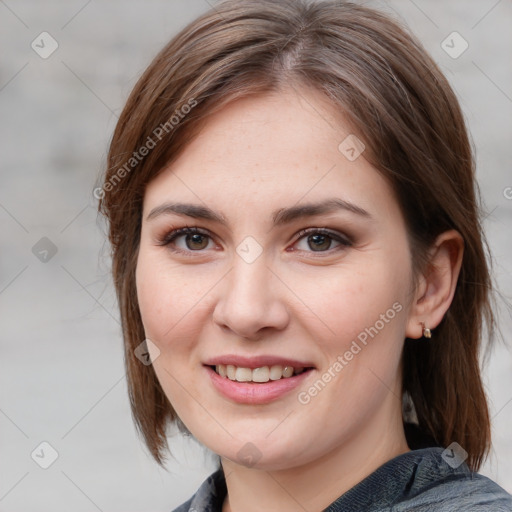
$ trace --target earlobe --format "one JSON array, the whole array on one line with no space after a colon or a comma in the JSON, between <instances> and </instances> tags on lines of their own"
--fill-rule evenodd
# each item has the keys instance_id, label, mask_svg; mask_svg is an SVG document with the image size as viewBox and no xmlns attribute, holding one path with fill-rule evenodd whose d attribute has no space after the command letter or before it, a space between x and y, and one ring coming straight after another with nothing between
<instances>
[{"instance_id":1,"label":"earlobe","mask_svg":"<svg viewBox=\"0 0 512 512\"><path fill-rule=\"evenodd\" d=\"M421 277L410 312L406 332L406 337L416 339L423 337L428 338L435 336L435 332L431 332L441 322L453 299L462 263L464 244L462 237L456 230L445 231L438 236L431 249L429 262L425 274Z\"/></svg>"}]
</instances>

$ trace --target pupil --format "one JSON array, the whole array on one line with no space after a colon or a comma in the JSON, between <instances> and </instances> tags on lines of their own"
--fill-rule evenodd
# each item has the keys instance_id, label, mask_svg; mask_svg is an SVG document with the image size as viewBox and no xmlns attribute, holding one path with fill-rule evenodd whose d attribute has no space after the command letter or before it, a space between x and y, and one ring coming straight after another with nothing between
<instances>
[{"instance_id":1,"label":"pupil","mask_svg":"<svg viewBox=\"0 0 512 512\"><path fill-rule=\"evenodd\" d=\"M315 234L317 235L311 235L309 238L310 242L312 240L315 245L312 249L325 248L329 248L330 244L330 240L328 236L319 234Z\"/></svg>"}]
</instances>

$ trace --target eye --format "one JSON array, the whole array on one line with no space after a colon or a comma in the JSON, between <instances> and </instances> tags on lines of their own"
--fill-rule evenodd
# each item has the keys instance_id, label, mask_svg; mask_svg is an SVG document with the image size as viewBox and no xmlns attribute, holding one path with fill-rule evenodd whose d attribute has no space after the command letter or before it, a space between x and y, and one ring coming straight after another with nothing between
<instances>
[{"instance_id":1,"label":"eye","mask_svg":"<svg viewBox=\"0 0 512 512\"><path fill-rule=\"evenodd\" d=\"M211 237L207 231L194 227L188 227L176 229L168 233L159 241L159 245L166 246L172 246L171 249L175 252L184 253L197 252L207 248L210 242L212 242Z\"/></svg>"},{"instance_id":2,"label":"eye","mask_svg":"<svg viewBox=\"0 0 512 512\"><path fill-rule=\"evenodd\" d=\"M351 241L346 237L337 232L322 228L310 228L299 231L298 235L298 240L299 246L303 241L303 246L298 248L298 250L309 252L328 252L332 248L333 242L338 245L333 249L342 249L352 245Z\"/></svg>"}]
</instances>

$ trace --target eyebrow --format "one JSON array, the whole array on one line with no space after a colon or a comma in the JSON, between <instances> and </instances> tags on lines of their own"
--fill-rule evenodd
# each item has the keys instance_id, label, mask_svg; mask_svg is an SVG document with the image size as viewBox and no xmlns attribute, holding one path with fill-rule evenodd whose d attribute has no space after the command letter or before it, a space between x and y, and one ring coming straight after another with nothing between
<instances>
[{"instance_id":1,"label":"eyebrow","mask_svg":"<svg viewBox=\"0 0 512 512\"><path fill-rule=\"evenodd\" d=\"M308 217L331 213L340 210L348 211L365 218L371 219L372 217L368 211L348 201L338 198L330 198L320 202L303 204L276 210L272 213L272 217L274 226L278 226L290 223L298 219ZM202 205L187 203L180 203L168 202L154 208L146 217L146 221L150 220L163 215L169 215L173 214L216 222L224 226L228 226L228 222L222 214Z\"/></svg>"}]
</instances>

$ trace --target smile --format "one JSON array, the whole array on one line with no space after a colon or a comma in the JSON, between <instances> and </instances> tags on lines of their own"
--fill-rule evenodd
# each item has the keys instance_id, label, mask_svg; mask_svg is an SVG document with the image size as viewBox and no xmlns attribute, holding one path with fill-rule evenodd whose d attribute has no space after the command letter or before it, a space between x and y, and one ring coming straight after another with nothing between
<instances>
[{"instance_id":1,"label":"smile","mask_svg":"<svg viewBox=\"0 0 512 512\"><path fill-rule=\"evenodd\" d=\"M252 368L218 364L204 366L214 388L222 397L239 404L256 405L262 405L284 398L303 383L313 372L313 367L297 367L282 365L260 366Z\"/></svg>"},{"instance_id":2,"label":"smile","mask_svg":"<svg viewBox=\"0 0 512 512\"><path fill-rule=\"evenodd\" d=\"M298 367L278 365L267 366L263 366L253 369L245 367L240 367L232 365L219 364L211 367L217 374L232 381L242 382L265 383L272 381L289 378L295 375L298 375L309 369L304 367Z\"/></svg>"}]
</instances>

